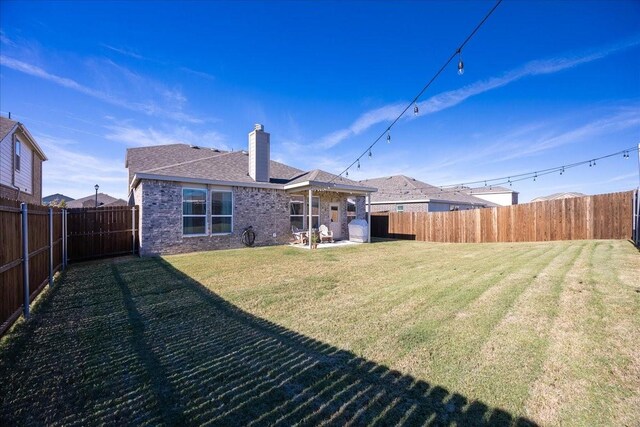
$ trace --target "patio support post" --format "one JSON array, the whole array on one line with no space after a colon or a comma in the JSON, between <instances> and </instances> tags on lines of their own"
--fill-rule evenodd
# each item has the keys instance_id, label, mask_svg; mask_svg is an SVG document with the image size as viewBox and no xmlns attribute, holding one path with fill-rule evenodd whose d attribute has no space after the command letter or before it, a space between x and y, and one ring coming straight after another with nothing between
<instances>
[{"instance_id":1,"label":"patio support post","mask_svg":"<svg viewBox=\"0 0 640 427\"><path fill-rule=\"evenodd\" d=\"M25 319L28 319L30 314L29 311L30 298L29 285L29 256L28 233L28 208L26 203L21 203L22 223L22 259L23 281L23 312Z\"/></svg>"},{"instance_id":2,"label":"patio support post","mask_svg":"<svg viewBox=\"0 0 640 427\"><path fill-rule=\"evenodd\" d=\"M311 244L312 238L312 200L313 190L309 189L308 194L308 244L310 249L312 244L312 242Z\"/></svg>"},{"instance_id":3,"label":"patio support post","mask_svg":"<svg viewBox=\"0 0 640 427\"><path fill-rule=\"evenodd\" d=\"M53 209L51 206L48 213L49 225L49 286L53 286Z\"/></svg>"},{"instance_id":4,"label":"patio support post","mask_svg":"<svg viewBox=\"0 0 640 427\"><path fill-rule=\"evenodd\" d=\"M367 242L371 244L371 211L370 194L372 193L368 193L366 197L367 205L367 215L368 219L367 220L368 228L368 232L367 236L368 238Z\"/></svg>"}]
</instances>

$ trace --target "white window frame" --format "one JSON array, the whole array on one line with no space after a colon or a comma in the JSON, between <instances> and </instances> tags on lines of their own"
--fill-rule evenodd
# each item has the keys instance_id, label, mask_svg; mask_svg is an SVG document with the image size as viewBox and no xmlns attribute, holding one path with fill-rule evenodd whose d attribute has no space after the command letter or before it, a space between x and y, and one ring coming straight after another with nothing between
<instances>
[{"instance_id":1,"label":"white window frame","mask_svg":"<svg viewBox=\"0 0 640 427\"><path fill-rule=\"evenodd\" d=\"M318 214L316 215L311 214L312 226L313 224L313 219L314 217L317 218L317 222L318 226L316 227L311 227L317 230L318 228L319 230L320 223L319 219L320 215L320 202L321 204L320 197L318 196L312 196L312 206L313 204L313 199L317 199L318 203ZM308 198L307 196L307 201L306 206L308 203ZM308 229L308 225L307 223L306 229Z\"/></svg>"},{"instance_id":2,"label":"white window frame","mask_svg":"<svg viewBox=\"0 0 640 427\"><path fill-rule=\"evenodd\" d=\"M21 145L22 145L21 141L17 138L15 138L14 149L14 161L15 171L16 171L20 172L21 166L21 159L22 149Z\"/></svg>"},{"instance_id":3,"label":"white window frame","mask_svg":"<svg viewBox=\"0 0 640 427\"><path fill-rule=\"evenodd\" d=\"M357 219L357 203L355 198L352 202L351 199L347 199L346 213L347 219L347 224L351 222L353 220ZM355 210L351 211L349 210L349 206L353 206Z\"/></svg>"},{"instance_id":4,"label":"white window frame","mask_svg":"<svg viewBox=\"0 0 640 427\"><path fill-rule=\"evenodd\" d=\"M211 235L215 236L224 235L229 235L233 233L234 227L234 221L233 217L234 209L234 195L232 190L214 189L210 190L211 195L214 193L231 193L231 215L214 215L212 209L209 217L211 221ZM213 233L213 218L231 218L231 231L229 232L217 233ZM211 196L208 204L211 205L214 198Z\"/></svg>"},{"instance_id":5,"label":"white window frame","mask_svg":"<svg viewBox=\"0 0 640 427\"><path fill-rule=\"evenodd\" d=\"M182 236L185 237L198 237L207 236L209 232L208 227L208 208L209 200L208 202L207 192L206 188L188 187L182 187L182 191L181 212L182 214L181 219L183 219L181 228ZM184 196L185 190L191 190L200 191L204 192L205 196L205 213L196 215L190 214L184 215ZM205 220L205 233L191 234L184 234L184 217L203 217Z\"/></svg>"},{"instance_id":6,"label":"white window frame","mask_svg":"<svg viewBox=\"0 0 640 427\"><path fill-rule=\"evenodd\" d=\"M404 212L404 206L403 204L399 204L397 205L396 206L396 212L400 213Z\"/></svg>"},{"instance_id":7,"label":"white window frame","mask_svg":"<svg viewBox=\"0 0 640 427\"><path fill-rule=\"evenodd\" d=\"M292 228L291 219L292 217L297 218L299 217L302 218L302 230L305 230L304 223L305 225L305 213L306 211L305 206L306 206L305 201L305 197L301 195L291 195L289 201L289 207L290 225ZM293 203L298 204L302 204L302 213L299 215L292 215L291 212L291 206ZM297 199L300 198L302 199L300 201L296 200L294 203L293 200L295 198Z\"/></svg>"}]
</instances>

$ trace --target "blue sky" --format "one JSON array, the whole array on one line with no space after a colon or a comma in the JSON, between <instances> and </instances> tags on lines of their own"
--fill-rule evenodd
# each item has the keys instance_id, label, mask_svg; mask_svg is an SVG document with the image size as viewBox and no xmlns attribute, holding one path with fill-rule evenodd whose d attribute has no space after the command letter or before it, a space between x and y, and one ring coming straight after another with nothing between
<instances>
[{"instance_id":1,"label":"blue sky","mask_svg":"<svg viewBox=\"0 0 640 427\"><path fill-rule=\"evenodd\" d=\"M49 157L44 167L44 195L59 192L78 198L92 193L94 184L112 195L126 198L127 186L124 159L126 147L182 142L234 150L246 149L247 134L257 122L271 133L272 158L303 169L321 168L338 174L368 147L424 85L492 6L494 1L427 2L108 2L23 2L4 0L0 4L0 111L26 124ZM382 141L348 178L359 179L403 173L438 186L510 175L586 160L640 144L640 1L504 1L463 51L465 74L457 75L455 60L420 99L420 115L410 114L393 128L391 145ZM560 191L578 191L593 194L632 189L639 185L637 153L626 159L620 156L566 172L514 184L522 201Z\"/></svg>"}]
</instances>

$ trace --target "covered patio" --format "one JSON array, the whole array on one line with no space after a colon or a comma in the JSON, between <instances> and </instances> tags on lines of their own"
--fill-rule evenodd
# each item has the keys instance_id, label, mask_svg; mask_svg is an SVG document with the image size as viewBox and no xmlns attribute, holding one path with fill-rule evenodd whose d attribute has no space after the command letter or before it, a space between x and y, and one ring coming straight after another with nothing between
<instances>
[{"instance_id":1,"label":"covered patio","mask_svg":"<svg viewBox=\"0 0 640 427\"><path fill-rule=\"evenodd\" d=\"M364 186L354 181L346 179L319 170L315 170L304 174L285 186L285 190L291 195L290 202L290 214L292 230L298 229L303 238L298 246L305 246L310 248L313 242L307 236L313 236L322 224L326 226L334 243L325 243L318 240L318 247L328 247L336 245L340 242L349 241L349 222L355 219L366 220L367 224L367 242L370 242L370 194L378 190L374 188Z\"/></svg>"}]
</instances>

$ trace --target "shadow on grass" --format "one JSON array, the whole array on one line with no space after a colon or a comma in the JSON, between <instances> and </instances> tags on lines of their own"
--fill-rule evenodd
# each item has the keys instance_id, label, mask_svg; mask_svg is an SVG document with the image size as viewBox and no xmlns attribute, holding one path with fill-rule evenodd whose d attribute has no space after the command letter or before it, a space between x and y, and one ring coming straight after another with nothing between
<instances>
[{"instance_id":1,"label":"shadow on grass","mask_svg":"<svg viewBox=\"0 0 640 427\"><path fill-rule=\"evenodd\" d=\"M96 263L71 267L61 285L55 288L34 314L33 319L13 331L0 348L0 419L1 425L100 423L191 425L198 424L231 425L351 424L356 425L470 425L529 426L535 423L432 384L416 379L252 315L229 303L159 258Z\"/></svg>"}]
</instances>

